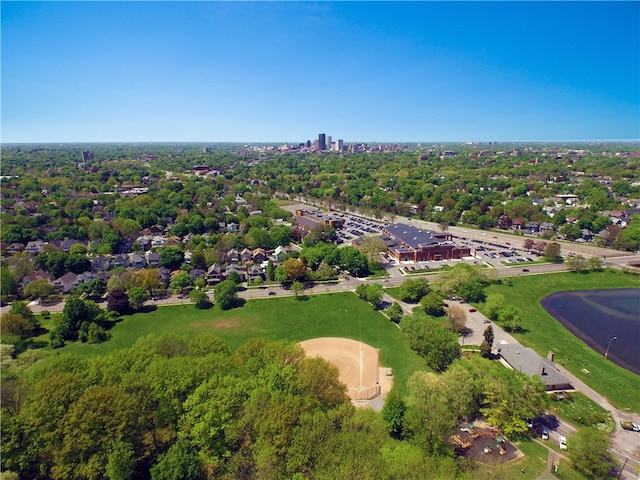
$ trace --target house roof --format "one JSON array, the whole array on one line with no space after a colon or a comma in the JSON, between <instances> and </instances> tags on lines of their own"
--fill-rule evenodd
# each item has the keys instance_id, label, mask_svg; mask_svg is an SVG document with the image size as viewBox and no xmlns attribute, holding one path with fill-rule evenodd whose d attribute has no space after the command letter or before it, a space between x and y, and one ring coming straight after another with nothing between
<instances>
[{"instance_id":1,"label":"house roof","mask_svg":"<svg viewBox=\"0 0 640 480\"><path fill-rule=\"evenodd\" d=\"M570 380L558 370L554 363L547 359L542 357L530 348L523 347L520 343L514 344L500 344L500 353L503 359L514 369L531 376L538 375L546 386L560 386L570 384Z\"/></svg>"},{"instance_id":2,"label":"house roof","mask_svg":"<svg viewBox=\"0 0 640 480\"><path fill-rule=\"evenodd\" d=\"M411 225L401 223L397 223L386 226L385 230L402 242L412 248L416 249L422 246L437 244L443 241L443 238L438 238L434 232L426 231Z\"/></svg>"}]
</instances>

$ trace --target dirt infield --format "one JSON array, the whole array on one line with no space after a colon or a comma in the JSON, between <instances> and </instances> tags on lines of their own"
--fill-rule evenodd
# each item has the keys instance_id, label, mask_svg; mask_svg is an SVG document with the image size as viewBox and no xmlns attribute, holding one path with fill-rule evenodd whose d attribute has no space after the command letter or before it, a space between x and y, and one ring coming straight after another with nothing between
<instances>
[{"instance_id":1,"label":"dirt infield","mask_svg":"<svg viewBox=\"0 0 640 480\"><path fill-rule=\"evenodd\" d=\"M379 350L368 345L357 341L343 338L332 338L328 337L309 340L300 343L308 357L321 357L338 368L340 380L347 385L347 393L352 400L356 401L372 399L381 393L379 378Z\"/></svg>"}]
</instances>

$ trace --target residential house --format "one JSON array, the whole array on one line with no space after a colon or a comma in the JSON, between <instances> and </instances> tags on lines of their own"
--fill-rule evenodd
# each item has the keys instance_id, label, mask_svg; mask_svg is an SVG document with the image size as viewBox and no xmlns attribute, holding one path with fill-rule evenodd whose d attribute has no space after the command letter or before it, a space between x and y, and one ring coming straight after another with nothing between
<instances>
[{"instance_id":1,"label":"residential house","mask_svg":"<svg viewBox=\"0 0 640 480\"><path fill-rule=\"evenodd\" d=\"M552 231L551 232L555 231L555 227L552 223L548 222L545 222L540 225L540 231L542 232L540 233Z\"/></svg>"},{"instance_id":2,"label":"residential house","mask_svg":"<svg viewBox=\"0 0 640 480\"><path fill-rule=\"evenodd\" d=\"M225 272L225 278L228 279L230 275L234 272L236 272L239 276L242 282L246 281L247 274L246 273L246 268L238 265L236 264L231 264L226 267Z\"/></svg>"},{"instance_id":3,"label":"residential house","mask_svg":"<svg viewBox=\"0 0 640 480\"><path fill-rule=\"evenodd\" d=\"M164 232L164 227L160 226L162 225L155 224L150 227L149 228L151 234L154 235L162 235Z\"/></svg>"},{"instance_id":4,"label":"residential house","mask_svg":"<svg viewBox=\"0 0 640 480\"><path fill-rule=\"evenodd\" d=\"M263 262L268 258L267 254L264 249L260 248L256 248L252 253L252 258L255 263L259 264Z\"/></svg>"},{"instance_id":5,"label":"residential house","mask_svg":"<svg viewBox=\"0 0 640 480\"><path fill-rule=\"evenodd\" d=\"M22 281L23 286L25 286L31 282L35 280L44 279L52 283L54 279L53 278L49 273L43 270L38 270L38 271L30 275L24 277Z\"/></svg>"},{"instance_id":6,"label":"residential house","mask_svg":"<svg viewBox=\"0 0 640 480\"><path fill-rule=\"evenodd\" d=\"M165 287L168 287L171 277L171 271L166 268L162 267L158 269L160 276L160 278L163 283Z\"/></svg>"},{"instance_id":7,"label":"residential house","mask_svg":"<svg viewBox=\"0 0 640 480\"><path fill-rule=\"evenodd\" d=\"M237 250L236 249L232 249L227 252L227 261L232 262L237 262L239 259L239 254Z\"/></svg>"},{"instance_id":8,"label":"residential house","mask_svg":"<svg viewBox=\"0 0 640 480\"><path fill-rule=\"evenodd\" d=\"M252 259L252 252L246 248L240 252L240 259L243 263L247 263L251 261Z\"/></svg>"},{"instance_id":9,"label":"residential house","mask_svg":"<svg viewBox=\"0 0 640 480\"><path fill-rule=\"evenodd\" d=\"M12 243L7 246L6 249L7 253L12 254L20 253L21 252L25 250L25 245L21 243L15 242L17 243Z\"/></svg>"},{"instance_id":10,"label":"residential house","mask_svg":"<svg viewBox=\"0 0 640 480\"><path fill-rule=\"evenodd\" d=\"M130 260L130 265L136 269L141 269L145 267L146 265L146 261L145 256L142 255L138 253L131 255Z\"/></svg>"},{"instance_id":11,"label":"residential house","mask_svg":"<svg viewBox=\"0 0 640 480\"><path fill-rule=\"evenodd\" d=\"M136 241L140 247L143 252L146 252L150 250L152 246L152 238L149 236L144 235L137 238Z\"/></svg>"},{"instance_id":12,"label":"residential house","mask_svg":"<svg viewBox=\"0 0 640 480\"><path fill-rule=\"evenodd\" d=\"M181 245L181 242L179 237L174 235L167 238L165 244L166 247L177 247Z\"/></svg>"},{"instance_id":13,"label":"residential house","mask_svg":"<svg viewBox=\"0 0 640 480\"><path fill-rule=\"evenodd\" d=\"M525 224L523 220L521 219L514 219L512 222L511 228L514 230L518 231L523 229Z\"/></svg>"},{"instance_id":14,"label":"residential house","mask_svg":"<svg viewBox=\"0 0 640 480\"><path fill-rule=\"evenodd\" d=\"M214 285L224 280L223 275L222 268L220 264L215 263L206 271L206 280L208 285Z\"/></svg>"},{"instance_id":15,"label":"residential house","mask_svg":"<svg viewBox=\"0 0 640 480\"><path fill-rule=\"evenodd\" d=\"M284 246L277 246L274 252L274 257L277 262L283 262L285 259L287 254Z\"/></svg>"},{"instance_id":16,"label":"residential house","mask_svg":"<svg viewBox=\"0 0 640 480\"><path fill-rule=\"evenodd\" d=\"M540 224L537 222L529 222L524 225L524 229L525 233L530 234L538 234L540 231Z\"/></svg>"},{"instance_id":17,"label":"residential house","mask_svg":"<svg viewBox=\"0 0 640 480\"><path fill-rule=\"evenodd\" d=\"M254 266L250 266L247 270L247 275L249 282L255 281L257 278L261 278L264 281L266 278L266 274L264 269L256 265L252 265Z\"/></svg>"},{"instance_id":18,"label":"residential house","mask_svg":"<svg viewBox=\"0 0 640 480\"><path fill-rule=\"evenodd\" d=\"M124 254L119 254L114 257L112 261L112 267L114 268L118 268L125 267L129 266L130 262L129 256Z\"/></svg>"},{"instance_id":19,"label":"residential house","mask_svg":"<svg viewBox=\"0 0 640 480\"><path fill-rule=\"evenodd\" d=\"M111 258L105 255L101 255L96 257L92 260L92 271L97 272L109 270L111 267Z\"/></svg>"},{"instance_id":20,"label":"residential house","mask_svg":"<svg viewBox=\"0 0 640 480\"><path fill-rule=\"evenodd\" d=\"M59 292L64 293L68 293L74 288L83 281L77 282L78 275L72 272L68 272L58 279L54 280L53 284Z\"/></svg>"},{"instance_id":21,"label":"residential house","mask_svg":"<svg viewBox=\"0 0 640 480\"><path fill-rule=\"evenodd\" d=\"M153 248L162 247L165 245L166 239L162 236L161 236L156 235L152 237L151 242L151 247Z\"/></svg>"},{"instance_id":22,"label":"residential house","mask_svg":"<svg viewBox=\"0 0 640 480\"><path fill-rule=\"evenodd\" d=\"M193 268L189 273L189 274L193 280L195 280L199 278L203 278L206 272L205 271L205 270L198 268Z\"/></svg>"},{"instance_id":23,"label":"residential house","mask_svg":"<svg viewBox=\"0 0 640 480\"><path fill-rule=\"evenodd\" d=\"M24 251L25 251L31 254L35 255L39 253L42 253L45 243L43 240L36 240L34 241L29 241L25 247Z\"/></svg>"},{"instance_id":24,"label":"residential house","mask_svg":"<svg viewBox=\"0 0 640 480\"><path fill-rule=\"evenodd\" d=\"M156 252L147 252L146 256L147 266L157 268L159 265L160 258L160 254Z\"/></svg>"}]
</instances>

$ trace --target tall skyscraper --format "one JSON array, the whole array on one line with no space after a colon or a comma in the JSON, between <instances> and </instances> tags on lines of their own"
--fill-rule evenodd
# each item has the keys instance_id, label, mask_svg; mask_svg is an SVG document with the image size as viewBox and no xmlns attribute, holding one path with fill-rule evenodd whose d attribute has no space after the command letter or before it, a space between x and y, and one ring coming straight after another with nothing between
<instances>
[{"instance_id":1,"label":"tall skyscraper","mask_svg":"<svg viewBox=\"0 0 640 480\"><path fill-rule=\"evenodd\" d=\"M325 149L330 150L331 150L332 146L332 136L326 136L326 140Z\"/></svg>"},{"instance_id":2,"label":"tall skyscraper","mask_svg":"<svg viewBox=\"0 0 640 480\"><path fill-rule=\"evenodd\" d=\"M325 150L326 148L326 137L324 133L320 133L318 136L318 149L321 150Z\"/></svg>"}]
</instances>

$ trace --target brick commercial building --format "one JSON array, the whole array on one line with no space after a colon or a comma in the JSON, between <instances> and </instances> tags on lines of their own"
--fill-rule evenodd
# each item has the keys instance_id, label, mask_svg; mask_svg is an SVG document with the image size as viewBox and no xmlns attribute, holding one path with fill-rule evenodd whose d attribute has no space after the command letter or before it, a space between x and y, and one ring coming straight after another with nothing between
<instances>
[{"instance_id":1,"label":"brick commercial building","mask_svg":"<svg viewBox=\"0 0 640 480\"><path fill-rule=\"evenodd\" d=\"M414 226L401 223L388 225L381 232L388 237L384 239L388 246L390 253L395 256L398 261L413 261L417 262L435 260L458 259L471 255L470 248L457 246L452 240L451 234L447 233L438 233L422 230Z\"/></svg>"}]
</instances>

